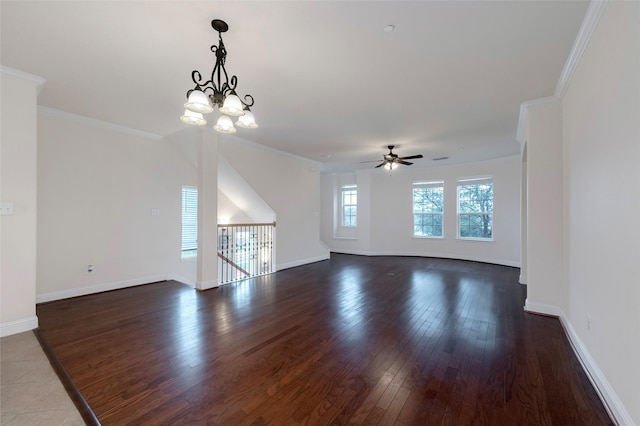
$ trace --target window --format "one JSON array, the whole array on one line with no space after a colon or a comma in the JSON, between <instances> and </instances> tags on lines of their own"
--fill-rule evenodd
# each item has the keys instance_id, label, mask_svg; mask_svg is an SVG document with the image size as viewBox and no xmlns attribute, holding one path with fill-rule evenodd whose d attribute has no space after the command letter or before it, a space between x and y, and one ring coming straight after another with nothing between
<instances>
[{"instance_id":1,"label":"window","mask_svg":"<svg viewBox=\"0 0 640 426\"><path fill-rule=\"evenodd\" d=\"M198 190L194 187L182 186L182 240L181 247L182 257L191 257L197 255L197 243L198 225L197 221L198 199Z\"/></svg>"},{"instance_id":2,"label":"window","mask_svg":"<svg viewBox=\"0 0 640 426\"><path fill-rule=\"evenodd\" d=\"M458 180L458 237L465 239L478 239L491 240L493 237L492 231L493 225L492 221L493 213L493 179L490 177L480 177L482 178L462 179Z\"/></svg>"},{"instance_id":3,"label":"window","mask_svg":"<svg viewBox=\"0 0 640 426\"><path fill-rule=\"evenodd\" d=\"M349 227L353 227L357 226L357 185L346 185L342 187L341 195L342 193L342 226Z\"/></svg>"},{"instance_id":4,"label":"window","mask_svg":"<svg viewBox=\"0 0 640 426\"><path fill-rule=\"evenodd\" d=\"M444 181L430 181L428 182L413 182L413 211L414 229L413 233L414 237L443 237L444 185Z\"/></svg>"}]
</instances>

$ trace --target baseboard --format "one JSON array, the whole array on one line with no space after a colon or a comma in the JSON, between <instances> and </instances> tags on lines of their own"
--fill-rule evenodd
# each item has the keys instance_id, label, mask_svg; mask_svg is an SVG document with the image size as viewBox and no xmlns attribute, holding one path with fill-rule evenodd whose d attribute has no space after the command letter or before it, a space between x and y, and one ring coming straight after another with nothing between
<instances>
[{"instance_id":1,"label":"baseboard","mask_svg":"<svg viewBox=\"0 0 640 426\"><path fill-rule=\"evenodd\" d=\"M443 253L406 252L369 251L345 249L334 249L330 252L356 255L369 256L399 256L422 257L426 257L448 259L462 260L493 264L512 267L520 267L520 262L514 261L509 261L500 259L486 258L475 256L466 256L457 254Z\"/></svg>"},{"instance_id":2,"label":"baseboard","mask_svg":"<svg viewBox=\"0 0 640 426\"><path fill-rule=\"evenodd\" d=\"M188 279L177 274L169 273L167 276L167 280L173 280L189 286L193 288L195 288L196 284L195 281Z\"/></svg>"},{"instance_id":3,"label":"baseboard","mask_svg":"<svg viewBox=\"0 0 640 426\"><path fill-rule=\"evenodd\" d=\"M528 298L525 301L524 310L527 312L557 317L561 317L562 311L558 306L540 303L531 302Z\"/></svg>"},{"instance_id":4,"label":"baseboard","mask_svg":"<svg viewBox=\"0 0 640 426\"><path fill-rule=\"evenodd\" d=\"M153 276L141 277L128 280L100 284L93 286L83 287L36 295L36 303L41 303L81 296L124 288L161 281L165 281L168 277L165 275L155 275Z\"/></svg>"},{"instance_id":5,"label":"baseboard","mask_svg":"<svg viewBox=\"0 0 640 426\"><path fill-rule=\"evenodd\" d=\"M219 286L218 281L216 278L215 280L203 281L200 282L196 281L195 285L195 289L203 291L215 288Z\"/></svg>"},{"instance_id":6,"label":"baseboard","mask_svg":"<svg viewBox=\"0 0 640 426\"><path fill-rule=\"evenodd\" d=\"M278 271L308 264L326 260L330 259L330 252L325 255L319 256L311 258L304 259L292 262L284 263L276 265L276 271Z\"/></svg>"},{"instance_id":7,"label":"baseboard","mask_svg":"<svg viewBox=\"0 0 640 426\"><path fill-rule=\"evenodd\" d=\"M575 354L582 366L586 374L612 420L618 425L633 426L635 424L633 420L611 385L581 340L570 322L560 307L553 305L531 302L527 299L525 302L525 311L532 313L547 315L558 317Z\"/></svg>"},{"instance_id":8,"label":"baseboard","mask_svg":"<svg viewBox=\"0 0 640 426\"><path fill-rule=\"evenodd\" d=\"M629 413L606 378L604 374L595 361L581 340L570 322L561 310L560 320L573 350L604 405L609 415L617 425L633 426L635 424Z\"/></svg>"},{"instance_id":9,"label":"baseboard","mask_svg":"<svg viewBox=\"0 0 640 426\"><path fill-rule=\"evenodd\" d=\"M20 333L38 328L38 320L37 316L29 317L12 321L4 322L0 324L0 337L10 336L11 335Z\"/></svg>"}]
</instances>

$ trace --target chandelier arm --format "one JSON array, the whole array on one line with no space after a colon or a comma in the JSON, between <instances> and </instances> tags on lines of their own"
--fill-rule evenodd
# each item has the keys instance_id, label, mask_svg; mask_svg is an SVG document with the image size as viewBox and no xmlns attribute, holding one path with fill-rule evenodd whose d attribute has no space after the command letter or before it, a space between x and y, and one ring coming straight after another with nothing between
<instances>
[{"instance_id":1,"label":"chandelier arm","mask_svg":"<svg viewBox=\"0 0 640 426\"><path fill-rule=\"evenodd\" d=\"M217 88L212 80L202 82L202 77L199 71L195 70L192 73L192 79L196 86L192 89L187 92L187 98L193 90L199 90L206 93L206 90L211 90L215 93L217 90Z\"/></svg>"},{"instance_id":2,"label":"chandelier arm","mask_svg":"<svg viewBox=\"0 0 640 426\"><path fill-rule=\"evenodd\" d=\"M247 109L253 106L254 104L254 98L250 95L248 94L244 96L244 100L241 99L241 102L246 109Z\"/></svg>"},{"instance_id":3,"label":"chandelier arm","mask_svg":"<svg viewBox=\"0 0 640 426\"><path fill-rule=\"evenodd\" d=\"M192 78L193 82L197 84L197 85L201 85L200 81L202 80L202 77L199 71L195 70L192 73Z\"/></svg>"},{"instance_id":4,"label":"chandelier arm","mask_svg":"<svg viewBox=\"0 0 640 426\"><path fill-rule=\"evenodd\" d=\"M237 94L235 90L237 86L237 78L235 75L231 77L230 82L227 79L226 88L224 91L226 95L226 92L231 92L231 94L235 94L237 97ZM225 78L226 76L226 69L225 71Z\"/></svg>"},{"instance_id":5,"label":"chandelier arm","mask_svg":"<svg viewBox=\"0 0 640 426\"><path fill-rule=\"evenodd\" d=\"M209 82L202 82L202 75L198 70L194 70L191 74L191 78L196 85L195 89L200 89L208 83Z\"/></svg>"},{"instance_id":6,"label":"chandelier arm","mask_svg":"<svg viewBox=\"0 0 640 426\"><path fill-rule=\"evenodd\" d=\"M198 90L203 91L202 88L202 82L201 84L202 77L200 73L196 70L195 69L192 73L192 80L195 84L195 88L188 90L186 94L186 95L188 99L190 95L194 90Z\"/></svg>"}]
</instances>

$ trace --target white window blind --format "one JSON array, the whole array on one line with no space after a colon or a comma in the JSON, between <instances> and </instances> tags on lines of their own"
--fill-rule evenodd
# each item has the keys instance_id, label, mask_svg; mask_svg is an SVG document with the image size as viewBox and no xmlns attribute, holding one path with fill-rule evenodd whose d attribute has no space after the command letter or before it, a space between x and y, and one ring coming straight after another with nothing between
<instances>
[{"instance_id":1,"label":"white window blind","mask_svg":"<svg viewBox=\"0 0 640 426\"><path fill-rule=\"evenodd\" d=\"M182 186L182 243L181 245L182 257L197 256L198 213L198 192L196 187Z\"/></svg>"}]
</instances>

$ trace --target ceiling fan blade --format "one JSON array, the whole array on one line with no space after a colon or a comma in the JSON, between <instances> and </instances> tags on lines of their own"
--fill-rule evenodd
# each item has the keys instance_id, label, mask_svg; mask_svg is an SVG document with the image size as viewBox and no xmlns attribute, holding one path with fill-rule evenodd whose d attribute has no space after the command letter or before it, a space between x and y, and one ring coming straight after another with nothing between
<instances>
[{"instance_id":1,"label":"ceiling fan blade","mask_svg":"<svg viewBox=\"0 0 640 426\"><path fill-rule=\"evenodd\" d=\"M421 154L404 157L400 157L396 154L391 151L395 146L389 145L389 153L383 155L383 162L374 167L377 168L382 167L388 164L397 163L395 164L412 165L413 163L404 160L422 158L424 157ZM368 163L377 161L376 159L372 161L363 161L360 163Z\"/></svg>"},{"instance_id":2,"label":"ceiling fan blade","mask_svg":"<svg viewBox=\"0 0 640 426\"><path fill-rule=\"evenodd\" d=\"M371 160L367 161L362 161L359 163L367 163L378 162L381 160Z\"/></svg>"}]
</instances>

